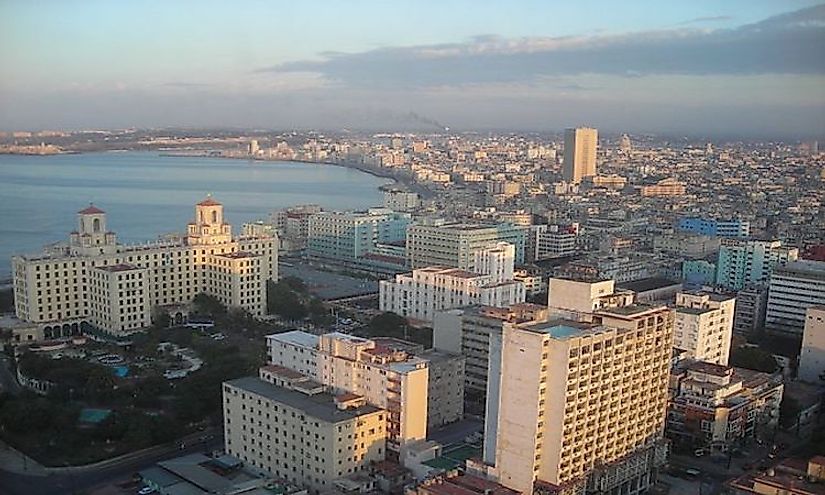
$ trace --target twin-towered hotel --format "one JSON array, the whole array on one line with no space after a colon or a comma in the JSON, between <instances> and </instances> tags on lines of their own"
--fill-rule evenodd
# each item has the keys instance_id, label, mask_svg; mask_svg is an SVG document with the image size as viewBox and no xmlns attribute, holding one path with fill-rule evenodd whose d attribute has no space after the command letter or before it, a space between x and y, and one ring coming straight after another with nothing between
<instances>
[{"instance_id":1,"label":"twin-towered hotel","mask_svg":"<svg viewBox=\"0 0 825 495\"><path fill-rule=\"evenodd\" d=\"M152 308L189 303L199 292L212 295L229 307L239 307L256 316L266 314L266 281L277 278L277 239L272 236L251 236L233 237L230 225L224 221L223 205L212 198L208 197L195 206L195 219L188 225L186 235L174 240L133 245L118 244L115 233L107 229L105 211L91 205L77 213L77 230L70 234L68 243L35 255L15 256L12 261L17 316L23 321L41 326L44 339L77 334L84 322L114 335L125 335L151 325Z\"/></svg>"}]
</instances>

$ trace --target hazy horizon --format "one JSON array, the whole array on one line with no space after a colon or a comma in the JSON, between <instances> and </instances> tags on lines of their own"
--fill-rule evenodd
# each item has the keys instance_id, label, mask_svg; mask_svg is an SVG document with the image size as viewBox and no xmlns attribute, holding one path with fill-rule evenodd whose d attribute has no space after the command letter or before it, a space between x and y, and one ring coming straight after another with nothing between
<instances>
[{"instance_id":1,"label":"hazy horizon","mask_svg":"<svg viewBox=\"0 0 825 495\"><path fill-rule=\"evenodd\" d=\"M0 60L6 72L0 83L0 129L181 128L424 130L445 126L458 130L556 131L572 125L591 125L607 131L672 135L802 139L825 136L825 5L803 0L786 2L736 0L722 4L710 1L666 3L643 1L620 5L594 1L573 4L440 2L360 2L347 5L319 2L288 4L261 2L66 2L43 4L10 0L0 5Z\"/></svg>"}]
</instances>

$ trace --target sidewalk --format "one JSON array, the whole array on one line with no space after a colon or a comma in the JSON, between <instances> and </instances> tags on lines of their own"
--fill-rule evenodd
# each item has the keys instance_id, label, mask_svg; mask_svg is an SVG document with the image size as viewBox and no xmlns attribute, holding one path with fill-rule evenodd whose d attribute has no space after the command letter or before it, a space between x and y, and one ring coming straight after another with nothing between
<instances>
[{"instance_id":1,"label":"sidewalk","mask_svg":"<svg viewBox=\"0 0 825 495\"><path fill-rule=\"evenodd\" d=\"M33 476L47 476L49 473L49 468L44 467L40 463L11 447L4 442L0 441L0 465L4 471L19 474L23 474Z\"/></svg>"}]
</instances>

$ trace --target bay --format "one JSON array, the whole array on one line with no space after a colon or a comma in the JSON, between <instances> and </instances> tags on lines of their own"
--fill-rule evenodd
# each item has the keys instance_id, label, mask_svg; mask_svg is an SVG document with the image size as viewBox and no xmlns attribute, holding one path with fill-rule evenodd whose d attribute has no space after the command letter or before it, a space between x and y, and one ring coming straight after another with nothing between
<instances>
[{"instance_id":1,"label":"bay","mask_svg":"<svg viewBox=\"0 0 825 495\"><path fill-rule=\"evenodd\" d=\"M193 215L194 204L210 193L224 204L226 220L233 225L233 232L239 233L243 222L266 217L271 210L298 204L316 203L329 210L361 209L382 204L380 186L391 182L351 168L311 163L255 161L213 158L161 156L158 152L108 152L70 155L33 156L0 155L0 278L7 278L11 270L10 261L13 254L39 252L45 244L66 240L69 232L76 229L76 212L92 203L107 212L108 227L117 233L120 243L134 243L153 240L163 233L184 232Z\"/></svg>"}]
</instances>

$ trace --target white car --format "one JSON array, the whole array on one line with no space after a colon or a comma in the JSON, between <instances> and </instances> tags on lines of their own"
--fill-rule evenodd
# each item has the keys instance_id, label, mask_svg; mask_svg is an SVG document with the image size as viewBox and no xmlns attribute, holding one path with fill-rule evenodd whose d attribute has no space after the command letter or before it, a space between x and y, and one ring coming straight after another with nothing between
<instances>
[{"instance_id":1,"label":"white car","mask_svg":"<svg viewBox=\"0 0 825 495\"><path fill-rule=\"evenodd\" d=\"M139 495L149 495L157 492L154 488L146 486L141 489L136 493Z\"/></svg>"}]
</instances>

